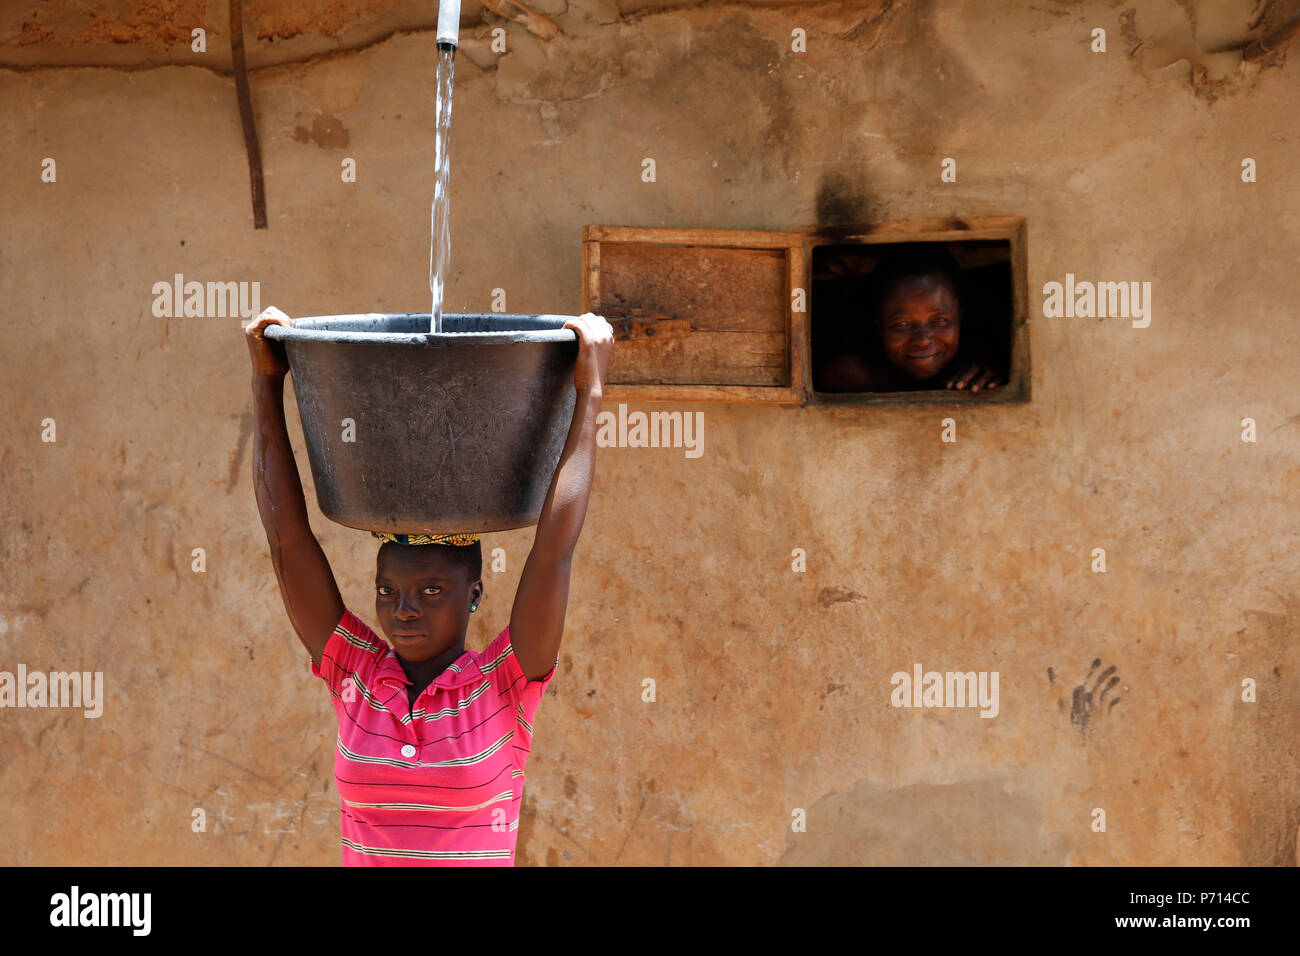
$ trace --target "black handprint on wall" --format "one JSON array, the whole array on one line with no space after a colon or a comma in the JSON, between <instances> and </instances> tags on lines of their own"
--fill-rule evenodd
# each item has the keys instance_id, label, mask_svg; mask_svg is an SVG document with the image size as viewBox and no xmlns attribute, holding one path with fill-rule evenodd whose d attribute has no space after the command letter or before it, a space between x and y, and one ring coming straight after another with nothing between
<instances>
[{"instance_id":1,"label":"black handprint on wall","mask_svg":"<svg viewBox=\"0 0 1300 956\"><path fill-rule=\"evenodd\" d=\"M1112 665L1102 670L1093 682L1093 677L1102 665L1102 660L1096 657L1083 681L1072 689L1069 711L1070 722L1084 734L1094 716L1101 713L1109 713L1122 699L1115 690L1121 683L1116 666ZM1049 682L1056 683L1053 669L1048 667ZM1067 705L1063 699L1058 701L1058 707L1064 711Z\"/></svg>"}]
</instances>

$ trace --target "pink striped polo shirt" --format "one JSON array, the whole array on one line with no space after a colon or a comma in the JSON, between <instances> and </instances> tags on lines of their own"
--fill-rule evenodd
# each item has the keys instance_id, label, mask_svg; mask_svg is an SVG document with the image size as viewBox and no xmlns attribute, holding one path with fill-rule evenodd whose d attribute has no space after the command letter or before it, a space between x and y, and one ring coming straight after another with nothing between
<instances>
[{"instance_id":1,"label":"pink striped polo shirt","mask_svg":"<svg viewBox=\"0 0 1300 956\"><path fill-rule=\"evenodd\" d=\"M328 682L338 720L335 774L341 801L341 836L343 865L513 865L527 761L531 746L533 717L557 666L539 681L528 681L513 653L508 625L481 653L468 649L422 692L411 708L407 690L411 683L391 647L347 608L311 672Z\"/></svg>"}]
</instances>

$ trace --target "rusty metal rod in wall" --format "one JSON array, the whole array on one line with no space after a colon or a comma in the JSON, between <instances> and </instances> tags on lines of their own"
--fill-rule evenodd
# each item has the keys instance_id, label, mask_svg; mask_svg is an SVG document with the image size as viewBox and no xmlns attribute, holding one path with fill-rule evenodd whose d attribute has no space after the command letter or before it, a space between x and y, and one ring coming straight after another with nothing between
<instances>
[{"instance_id":1,"label":"rusty metal rod in wall","mask_svg":"<svg viewBox=\"0 0 1300 956\"><path fill-rule=\"evenodd\" d=\"M251 101L243 41L243 29L241 0L228 0L231 38L232 63L249 166L255 228L260 229L267 228L266 208L260 151Z\"/></svg>"}]
</instances>

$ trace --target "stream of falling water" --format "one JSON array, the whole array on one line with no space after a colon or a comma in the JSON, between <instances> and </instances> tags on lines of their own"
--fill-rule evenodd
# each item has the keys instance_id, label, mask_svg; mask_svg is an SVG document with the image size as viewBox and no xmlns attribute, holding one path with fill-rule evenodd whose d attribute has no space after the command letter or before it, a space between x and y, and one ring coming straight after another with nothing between
<instances>
[{"instance_id":1,"label":"stream of falling water","mask_svg":"<svg viewBox=\"0 0 1300 956\"><path fill-rule=\"evenodd\" d=\"M430 332L437 333L442 330L442 311L444 286L450 253L449 216L449 165L448 142L451 118L455 45L440 41L437 56L437 82L435 153L435 185L431 211L431 252L429 274L429 283L432 299Z\"/></svg>"}]
</instances>

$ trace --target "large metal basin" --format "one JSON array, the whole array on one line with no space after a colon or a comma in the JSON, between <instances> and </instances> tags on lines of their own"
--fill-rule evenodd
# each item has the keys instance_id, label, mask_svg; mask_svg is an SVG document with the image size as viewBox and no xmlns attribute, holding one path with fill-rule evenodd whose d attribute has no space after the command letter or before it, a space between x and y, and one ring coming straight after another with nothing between
<instances>
[{"instance_id":1,"label":"large metal basin","mask_svg":"<svg viewBox=\"0 0 1300 956\"><path fill-rule=\"evenodd\" d=\"M285 344L320 509L332 521L357 529L396 532L489 532L535 525L568 433L576 398L573 377L577 353L577 333L562 327L569 316L542 314L443 314L443 332L431 335L429 313L372 313L296 318L292 328L268 325L266 335Z\"/></svg>"}]
</instances>

